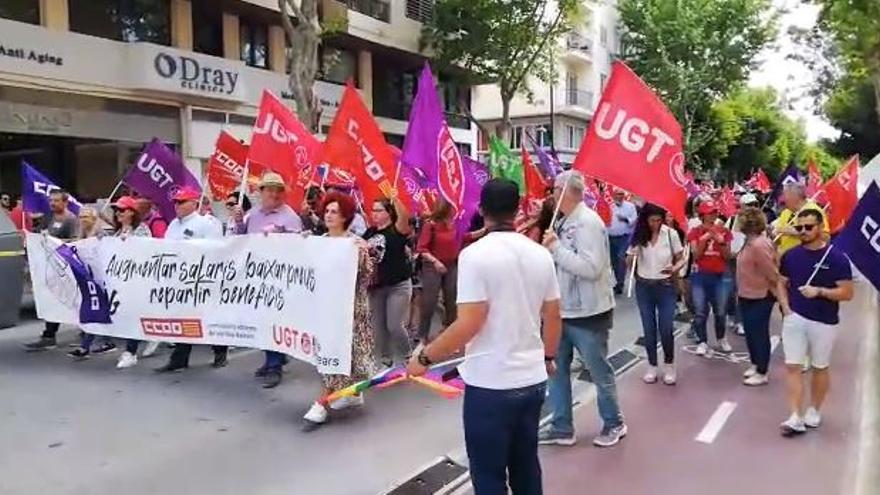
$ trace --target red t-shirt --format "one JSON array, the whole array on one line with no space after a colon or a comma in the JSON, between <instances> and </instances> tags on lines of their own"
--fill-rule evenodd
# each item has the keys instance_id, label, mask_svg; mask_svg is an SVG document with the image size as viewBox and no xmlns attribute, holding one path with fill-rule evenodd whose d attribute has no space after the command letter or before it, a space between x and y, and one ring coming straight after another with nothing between
<instances>
[{"instance_id":1,"label":"red t-shirt","mask_svg":"<svg viewBox=\"0 0 880 495\"><path fill-rule=\"evenodd\" d=\"M702 255L694 260L698 271L705 273L713 273L717 274L726 272L727 263L722 253L722 245L729 245L732 240L732 234L730 230L722 226L714 226L709 229L714 233L720 234L724 241L720 243L713 237L705 242L705 249ZM687 237L688 242L700 244L700 239L708 230L702 225L690 230Z\"/></svg>"},{"instance_id":2,"label":"red t-shirt","mask_svg":"<svg viewBox=\"0 0 880 495\"><path fill-rule=\"evenodd\" d=\"M420 233L416 251L419 253L429 253L445 264L453 263L457 260L461 247L461 241L454 225L450 225L433 222L429 222L424 225Z\"/></svg>"}]
</instances>

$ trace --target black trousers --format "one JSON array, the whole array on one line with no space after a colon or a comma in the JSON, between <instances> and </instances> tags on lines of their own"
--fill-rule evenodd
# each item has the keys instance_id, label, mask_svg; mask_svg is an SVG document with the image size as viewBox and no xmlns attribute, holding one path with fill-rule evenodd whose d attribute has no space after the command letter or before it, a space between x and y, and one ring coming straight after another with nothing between
<instances>
[{"instance_id":1,"label":"black trousers","mask_svg":"<svg viewBox=\"0 0 880 495\"><path fill-rule=\"evenodd\" d=\"M193 346L192 344L179 344L178 342L175 346L170 358L170 363L177 365L188 365L189 359ZM225 354L229 351L227 346L218 346L211 346L215 356Z\"/></svg>"},{"instance_id":2,"label":"black trousers","mask_svg":"<svg viewBox=\"0 0 880 495\"><path fill-rule=\"evenodd\" d=\"M60 323L46 321L45 324L45 329L41 336L42 338L55 339L60 327Z\"/></svg>"}]
</instances>

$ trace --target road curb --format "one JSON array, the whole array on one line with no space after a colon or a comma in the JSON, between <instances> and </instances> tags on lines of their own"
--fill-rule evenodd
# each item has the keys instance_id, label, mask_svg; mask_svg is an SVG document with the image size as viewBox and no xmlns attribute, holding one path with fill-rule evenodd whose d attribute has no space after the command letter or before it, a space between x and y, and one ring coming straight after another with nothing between
<instances>
[{"instance_id":1,"label":"road curb","mask_svg":"<svg viewBox=\"0 0 880 495\"><path fill-rule=\"evenodd\" d=\"M876 495L880 486L880 315L877 310L878 304L878 292L871 290L874 306L874 316L877 326L868 330L866 339L861 358L866 367L860 390L862 397L861 403L860 438L857 462L855 495Z\"/></svg>"}]
</instances>

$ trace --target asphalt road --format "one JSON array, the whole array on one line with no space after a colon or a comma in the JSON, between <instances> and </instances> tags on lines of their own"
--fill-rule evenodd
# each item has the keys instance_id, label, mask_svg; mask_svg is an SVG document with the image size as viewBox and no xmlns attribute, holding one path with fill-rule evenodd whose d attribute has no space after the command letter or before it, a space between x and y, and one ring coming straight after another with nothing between
<instances>
[{"instance_id":1,"label":"asphalt road","mask_svg":"<svg viewBox=\"0 0 880 495\"><path fill-rule=\"evenodd\" d=\"M251 372L263 362L260 351L235 350L226 369L214 370L208 366L212 355L207 347L194 349L190 369L179 374L157 376L152 370L165 362L168 349L128 370L116 371L117 353L75 363L63 354L78 335L75 327L62 328L58 349L39 353L24 353L20 343L33 339L43 328L39 321L29 321L0 333L0 494L143 495L175 493L269 495L273 494L368 495L378 494L403 481L440 456L461 451L463 444L459 400L448 400L419 387L406 384L367 394L365 408L334 415L330 423L314 431L304 431L301 417L319 392L319 378L310 366L297 362L290 365L283 384L274 390L262 390ZM616 312L611 351L630 345L642 331L632 300L621 299ZM581 381L576 391L584 395L590 387Z\"/></svg>"}]
</instances>

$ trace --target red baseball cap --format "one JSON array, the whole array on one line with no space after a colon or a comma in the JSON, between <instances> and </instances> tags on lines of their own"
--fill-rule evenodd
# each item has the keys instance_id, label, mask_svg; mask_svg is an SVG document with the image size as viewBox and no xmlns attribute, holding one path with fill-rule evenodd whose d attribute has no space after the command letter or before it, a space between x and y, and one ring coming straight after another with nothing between
<instances>
[{"instance_id":1,"label":"red baseball cap","mask_svg":"<svg viewBox=\"0 0 880 495\"><path fill-rule=\"evenodd\" d=\"M136 203L137 203L135 199L129 196L122 196L112 205L119 209L127 209L136 210Z\"/></svg>"},{"instance_id":2,"label":"red baseball cap","mask_svg":"<svg viewBox=\"0 0 880 495\"><path fill-rule=\"evenodd\" d=\"M718 207L714 201L710 200L706 200L699 203L697 208L697 212L701 215L716 213L718 212Z\"/></svg>"},{"instance_id":3,"label":"red baseball cap","mask_svg":"<svg viewBox=\"0 0 880 495\"><path fill-rule=\"evenodd\" d=\"M173 197L173 201L198 201L201 195L200 192L192 188L186 187L180 189L175 193Z\"/></svg>"}]
</instances>

